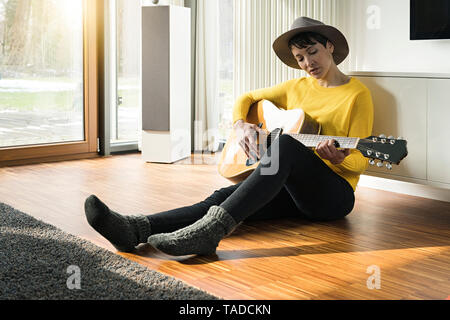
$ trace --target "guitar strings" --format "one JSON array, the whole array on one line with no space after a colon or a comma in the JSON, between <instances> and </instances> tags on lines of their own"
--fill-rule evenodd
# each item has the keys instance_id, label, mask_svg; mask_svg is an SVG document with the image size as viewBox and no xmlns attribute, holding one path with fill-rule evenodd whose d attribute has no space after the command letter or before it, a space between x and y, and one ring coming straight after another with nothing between
<instances>
[{"instance_id":1,"label":"guitar strings","mask_svg":"<svg viewBox=\"0 0 450 320\"><path fill-rule=\"evenodd\" d=\"M336 140L341 145L355 145L356 141L359 138L353 137L345 137L329 136L321 135L307 134L287 133L295 138L299 140L303 140L304 143L312 145L313 142L320 142L324 140L331 139L329 138Z\"/></svg>"},{"instance_id":2,"label":"guitar strings","mask_svg":"<svg viewBox=\"0 0 450 320\"><path fill-rule=\"evenodd\" d=\"M314 139L321 138L320 140L323 140L330 137L339 142L337 138L339 138L339 140L347 140L358 139L358 138L352 137L342 137L326 136L309 134L305 134L289 133L289 135L297 136L300 140L302 137L309 142L313 142ZM358 146L353 149L357 149L363 152L365 152L365 158L367 154L367 157L380 160L385 161L392 163L392 162L386 159L381 159L375 155L372 155L375 157L372 157L366 152L371 151L372 153L376 152L372 149L358 144ZM375 142L369 139L367 139L359 138L360 142L373 143ZM385 153L380 152L380 155L384 157L387 154ZM308 140L308 136L312 137ZM379 143L380 142L376 142L374 143ZM354 143L350 143L353 144L354 146Z\"/></svg>"}]
</instances>

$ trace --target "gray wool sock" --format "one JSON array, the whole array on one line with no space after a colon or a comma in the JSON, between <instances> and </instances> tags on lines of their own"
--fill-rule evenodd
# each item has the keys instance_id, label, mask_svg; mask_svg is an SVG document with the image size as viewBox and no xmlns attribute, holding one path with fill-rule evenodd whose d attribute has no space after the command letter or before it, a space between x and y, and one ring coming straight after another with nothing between
<instances>
[{"instance_id":1,"label":"gray wool sock","mask_svg":"<svg viewBox=\"0 0 450 320\"><path fill-rule=\"evenodd\" d=\"M163 233L150 236L147 241L151 245L164 253L175 256L188 255L192 254L207 255L214 253L220 241L226 236L233 232L237 225L233 217L228 214L225 209L218 206L211 206L206 215L194 223L184 228L175 231L171 233Z\"/></svg>"},{"instance_id":2,"label":"gray wool sock","mask_svg":"<svg viewBox=\"0 0 450 320\"><path fill-rule=\"evenodd\" d=\"M151 233L150 223L145 215L134 216L129 216L121 215L111 210L100 200L94 195L90 195L85 202L85 213L89 224L104 237L118 250L124 252L132 252L138 244L146 242Z\"/></svg>"}]
</instances>

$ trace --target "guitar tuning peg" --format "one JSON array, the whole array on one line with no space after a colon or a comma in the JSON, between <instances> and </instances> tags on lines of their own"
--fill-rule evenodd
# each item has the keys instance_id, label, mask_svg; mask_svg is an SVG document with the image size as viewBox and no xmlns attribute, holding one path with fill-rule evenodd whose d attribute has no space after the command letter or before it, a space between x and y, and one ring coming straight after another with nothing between
<instances>
[{"instance_id":1,"label":"guitar tuning peg","mask_svg":"<svg viewBox=\"0 0 450 320\"><path fill-rule=\"evenodd\" d=\"M392 135L387 138L389 139L394 139L394 135L393 137Z\"/></svg>"},{"instance_id":2,"label":"guitar tuning peg","mask_svg":"<svg viewBox=\"0 0 450 320\"><path fill-rule=\"evenodd\" d=\"M388 170L392 170L392 164L390 163L386 163L386 167Z\"/></svg>"},{"instance_id":3,"label":"guitar tuning peg","mask_svg":"<svg viewBox=\"0 0 450 320\"><path fill-rule=\"evenodd\" d=\"M375 162L374 159L370 159L369 162L369 164L373 166L374 164L375 166Z\"/></svg>"},{"instance_id":4,"label":"guitar tuning peg","mask_svg":"<svg viewBox=\"0 0 450 320\"><path fill-rule=\"evenodd\" d=\"M401 136L400 136L396 139L399 140L403 140L405 139Z\"/></svg>"},{"instance_id":5,"label":"guitar tuning peg","mask_svg":"<svg viewBox=\"0 0 450 320\"><path fill-rule=\"evenodd\" d=\"M376 164L378 168L379 166L379 168L383 167L383 162L381 161Z\"/></svg>"},{"instance_id":6,"label":"guitar tuning peg","mask_svg":"<svg viewBox=\"0 0 450 320\"><path fill-rule=\"evenodd\" d=\"M385 138L387 137L383 134L380 134L379 137L383 139L384 138Z\"/></svg>"}]
</instances>

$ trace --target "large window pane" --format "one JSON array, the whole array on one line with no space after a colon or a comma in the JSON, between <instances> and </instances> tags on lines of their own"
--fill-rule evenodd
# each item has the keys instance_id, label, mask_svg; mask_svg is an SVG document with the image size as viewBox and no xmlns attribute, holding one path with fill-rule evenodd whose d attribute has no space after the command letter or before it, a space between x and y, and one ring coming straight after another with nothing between
<instances>
[{"instance_id":1,"label":"large window pane","mask_svg":"<svg viewBox=\"0 0 450 320\"><path fill-rule=\"evenodd\" d=\"M0 147L40 144L84 140L83 93L83 37L82 0L0 0Z\"/></svg>"},{"instance_id":2,"label":"large window pane","mask_svg":"<svg viewBox=\"0 0 450 320\"><path fill-rule=\"evenodd\" d=\"M224 140L228 139L230 133L232 128L232 109L234 104L233 97L233 0L219 0L220 22L219 21L220 29L219 33L220 42L219 71L219 103L221 112L219 116L219 127L220 139Z\"/></svg>"},{"instance_id":3,"label":"large window pane","mask_svg":"<svg viewBox=\"0 0 450 320\"><path fill-rule=\"evenodd\" d=\"M115 121L111 124L117 128L112 128L111 142L122 142L137 141L139 132L138 123L140 108L140 12L141 8L139 0L117 0L117 95L118 99L115 117L112 117Z\"/></svg>"}]
</instances>

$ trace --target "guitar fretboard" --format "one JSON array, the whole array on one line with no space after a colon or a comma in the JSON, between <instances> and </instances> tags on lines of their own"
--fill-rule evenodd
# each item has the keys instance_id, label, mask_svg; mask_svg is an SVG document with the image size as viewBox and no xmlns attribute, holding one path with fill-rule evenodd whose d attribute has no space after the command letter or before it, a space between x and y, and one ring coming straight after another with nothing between
<instances>
[{"instance_id":1,"label":"guitar fretboard","mask_svg":"<svg viewBox=\"0 0 450 320\"><path fill-rule=\"evenodd\" d=\"M343 137L337 136L313 135L315 134L302 134L286 133L301 142L307 147L316 147L320 141L329 140L335 139L339 144L340 148L351 149L355 149L357 146L360 138Z\"/></svg>"}]
</instances>

